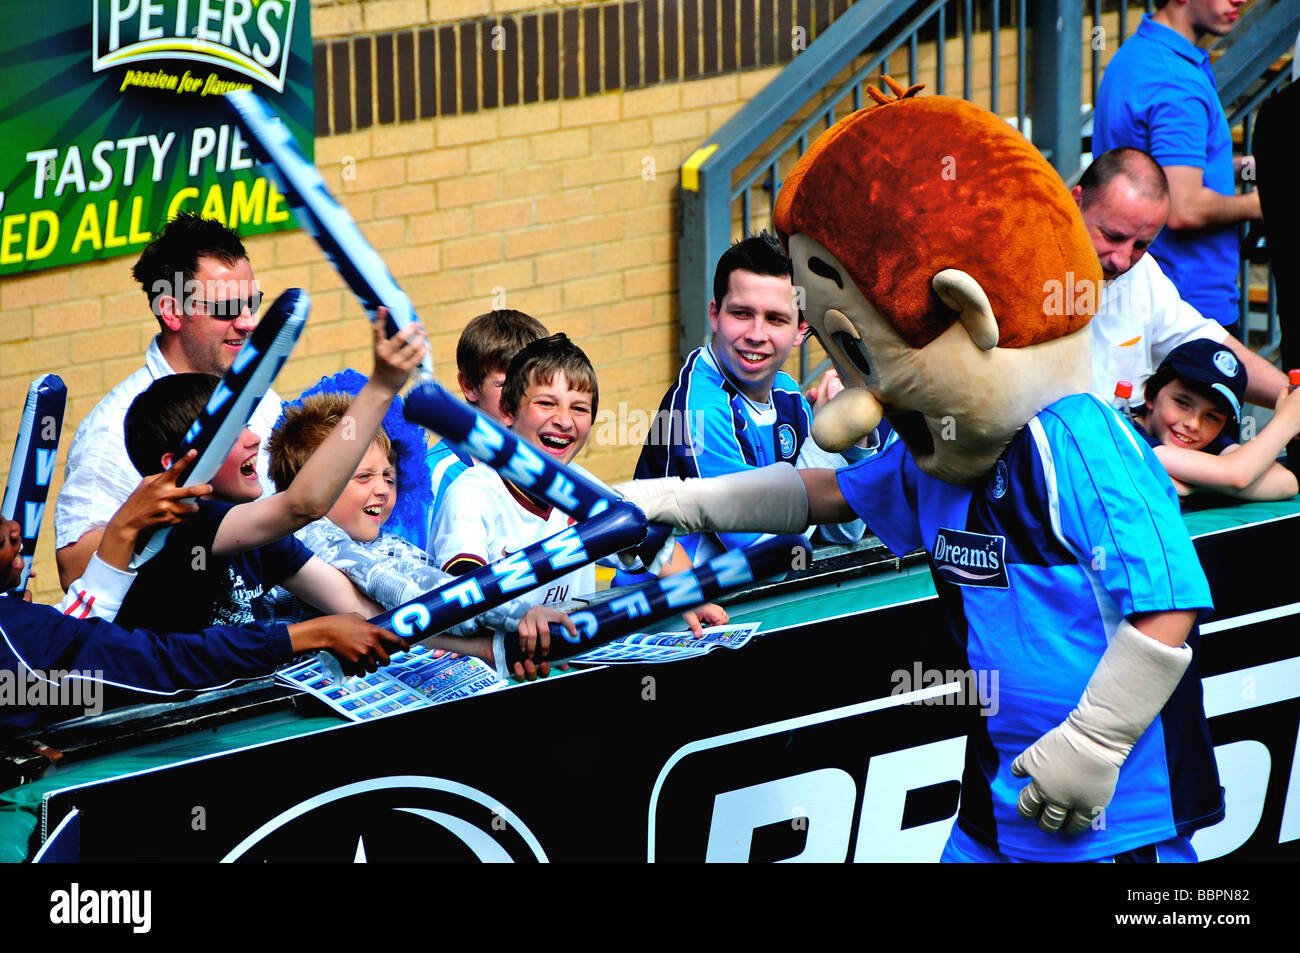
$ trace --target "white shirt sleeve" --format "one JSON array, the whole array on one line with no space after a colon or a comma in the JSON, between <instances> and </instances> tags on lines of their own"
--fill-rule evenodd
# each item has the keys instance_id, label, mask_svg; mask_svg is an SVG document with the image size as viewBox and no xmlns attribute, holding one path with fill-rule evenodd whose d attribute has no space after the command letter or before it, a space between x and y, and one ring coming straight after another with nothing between
<instances>
[{"instance_id":1,"label":"white shirt sleeve","mask_svg":"<svg viewBox=\"0 0 1300 953\"><path fill-rule=\"evenodd\" d=\"M1174 348L1193 340L1208 339L1221 344L1228 335L1228 329L1216 321L1206 318L1193 306L1181 298L1172 282L1152 258L1146 282L1150 305L1150 313L1146 326L1150 342L1152 373Z\"/></svg>"},{"instance_id":2,"label":"white shirt sleeve","mask_svg":"<svg viewBox=\"0 0 1300 953\"><path fill-rule=\"evenodd\" d=\"M61 613L83 619L95 617L113 622L127 594L136 577L135 571L117 569L102 561L99 554L94 553L83 575L70 585L59 607Z\"/></svg>"},{"instance_id":3,"label":"white shirt sleeve","mask_svg":"<svg viewBox=\"0 0 1300 953\"><path fill-rule=\"evenodd\" d=\"M1182 300L1174 286L1150 254L1145 254L1126 274L1106 284L1099 309L1091 324L1092 346L1092 392L1108 403L1113 402L1116 383L1122 379L1134 385L1130 405L1141 404L1144 384L1171 350L1188 341L1205 338L1222 343L1228 331L1217 322L1203 317L1193 306Z\"/></svg>"},{"instance_id":4,"label":"white shirt sleeve","mask_svg":"<svg viewBox=\"0 0 1300 953\"><path fill-rule=\"evenodd\" d=\"M468 479L470 470L448 488L430 538L430 545L437 568L442 569L460 557L469 557L485 564L491 561L491 528L487 517L496 510L498 505L481 486L478 480ZM495 479L495 470L491 474Z\"/></svg>"}]
</instances>

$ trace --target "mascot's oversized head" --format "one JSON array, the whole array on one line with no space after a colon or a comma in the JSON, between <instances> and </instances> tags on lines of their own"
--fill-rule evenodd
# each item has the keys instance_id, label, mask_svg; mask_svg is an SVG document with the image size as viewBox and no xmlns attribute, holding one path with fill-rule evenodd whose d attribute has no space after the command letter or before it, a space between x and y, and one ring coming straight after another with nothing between
<instances>
[{"instance_id":1,"label":"mascot's oversized head","mask_svg":"<svg viewBox=\"0 0 1300 953\"><path fill-rule=\"evenodd\" d=\"M828 130L801 158L780 190L774 222L793 262L795 286L803 289L806 318L832 358L846 387L815 418L814 437L828 449L843 449L872 430L884 414L923 471L952 483L972 482L987 472L1019 429L1041 409L1062 396L1089 389L1090 321L1102 272L1079 212L1059 175L1021 134L996 116L963 100L944 97L917 98L886 78L897 99L870 90L880 105L853 113Z\"/></svg>"}]
</instances>

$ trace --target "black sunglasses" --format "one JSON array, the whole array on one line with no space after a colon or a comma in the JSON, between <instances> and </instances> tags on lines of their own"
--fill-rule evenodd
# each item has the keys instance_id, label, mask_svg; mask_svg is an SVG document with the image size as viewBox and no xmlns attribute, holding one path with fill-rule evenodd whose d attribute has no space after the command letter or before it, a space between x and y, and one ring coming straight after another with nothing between
<instances>
[{"instance_id":1,"label":"black sunglasses","mask_svg":"<svg viewBox=\"0 0 1300 953\"><path fill-rule=\"evenodd\" d=\"M190 299L194 304L202 305L207 314L218 319L232 320L239 317L246 307L252 316L258 313L265 295L260 291L255 291L247 298L233 298L216 301L208 301L196 298Z\"/></svg>"}]
</instances>

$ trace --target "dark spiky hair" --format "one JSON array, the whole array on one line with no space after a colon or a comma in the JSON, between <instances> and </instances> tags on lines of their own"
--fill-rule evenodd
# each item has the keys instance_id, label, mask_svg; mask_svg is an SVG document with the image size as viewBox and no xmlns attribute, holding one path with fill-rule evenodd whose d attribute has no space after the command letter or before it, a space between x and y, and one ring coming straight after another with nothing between
<instances>
[{"instance_id":1,"label":"dark spiky hair","mask_svg":"<svg viewBox=\"0 0 1300 953\"><path fill-rule=\"evenodd\" d=\"M200 373L179 373L159 378L135 398L127 412L124 424L125 445L131 461L143 477L164 470L161 460L164 454L176 452L190 427L199 416L219 382L218 376Z\"/></svg>"},{"instance_id":2,"label":"dark spiky hair","mask_svg":"<svg viewBox=\"0 0 1300 953\"><path fill-rule=\"evenodd\" d=\"M723 300L729 289L730 276L733 271L742 270L761 275L793 278L792 264L784 252L777 237L765 230L734 243L718 260L713 281L713 293L716 304L721 310Z\"/></svg>"}]
</instances>

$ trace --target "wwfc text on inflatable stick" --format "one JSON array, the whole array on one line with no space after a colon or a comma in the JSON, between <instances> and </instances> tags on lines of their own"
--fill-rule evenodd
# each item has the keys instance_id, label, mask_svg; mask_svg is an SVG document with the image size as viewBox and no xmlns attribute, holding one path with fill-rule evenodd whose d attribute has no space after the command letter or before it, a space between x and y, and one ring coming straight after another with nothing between
<instances>
[{"instance_id":1,"label":"wwfc text on inflatable stick","mask_svg":"<svg viewBox=\"0 0 1300 953\"><path fill-rule=\"evenodd\" d=\"M539 646L531 655L524 655L516 640L504 639L505 670L514 670L516 663L563 661L744 586L785 575L794 566L810 564L812 546L801 534L766 537L743 549L728 551L690 570L641 583L615 592L570 616L578 631L576 637L553 623L549 646Z\"/></svg>"}]
</instances>

